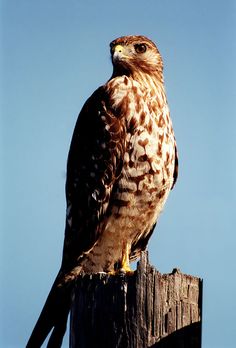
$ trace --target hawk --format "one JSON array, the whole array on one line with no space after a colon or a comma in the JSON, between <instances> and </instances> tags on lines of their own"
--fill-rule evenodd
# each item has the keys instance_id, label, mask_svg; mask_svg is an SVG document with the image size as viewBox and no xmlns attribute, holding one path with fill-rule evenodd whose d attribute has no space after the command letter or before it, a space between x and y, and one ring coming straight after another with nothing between
<instances>
[{"instance_id":1,"label":"hawk","mask_svg":"<svg viewBox=\"0 0 236 348\"><path fill-rule=\"evenodd\" d=\"M60 347L66 327L67 318L70 308L70 297L73 280L82 273L108 272L112 274L119 272L130 272L129 262L135 260L146 247L167 198L177 179L178 165L176 143L165 92L163 78L163 64L161 56L155 44L145 36L123 36L111 42L110 47L113 66L113 74L107 83L97 89L85 103L79 115L74 131L68 156L66 187L67 210L62 264L37 323L28 342L27 347L40 347L48 334L53 329L47 347Z\"/></svg>"}]
</instances>

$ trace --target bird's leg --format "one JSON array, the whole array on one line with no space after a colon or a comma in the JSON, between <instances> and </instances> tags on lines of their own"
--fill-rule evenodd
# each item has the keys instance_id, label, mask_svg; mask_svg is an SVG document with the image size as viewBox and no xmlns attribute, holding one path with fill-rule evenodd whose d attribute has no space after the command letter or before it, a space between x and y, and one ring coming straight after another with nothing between
<instances>
[{"instance_id":1,"label":"bird's leg","mask_svg":"<svg viewBox=\"0 0 236 348\"><path fill-rule=\"evenodd\" d=\"M109 271L108 273L109 275L128 274L132 274L135 272L130 268L129 263L129 262L130 245L124 242L123 245L122 251L122 255L121 260L120 260L114 264L114 270Z\"/></svg>"},{"instance_id":2,"label":"bird's leg","mask_svg":"<svg viewBox=\"0 0 236 348\"><path fill-rule=\"evenodd\" d=\"M128 243L124 243L124 247L122 251L122 257L120 266L118 272L121 273L134 273L134 272L130 267L129 263L129 259L130 245Z\"/></svg>"}]
</instances>

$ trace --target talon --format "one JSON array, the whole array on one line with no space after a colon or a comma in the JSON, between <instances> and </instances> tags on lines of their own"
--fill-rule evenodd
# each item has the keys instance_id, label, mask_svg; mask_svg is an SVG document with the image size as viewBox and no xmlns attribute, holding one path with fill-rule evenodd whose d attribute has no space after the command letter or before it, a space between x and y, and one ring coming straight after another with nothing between
<instances>
[{"instance_id":1,"label":"talon","mask_svg":"<svg viewBox=\"0 0 236 348\"><path fill-rule=\"evenodd\" d=\"M118 269L117 273L120 274L130 274L131 275L135 272L128 266L124 267L126 268L123 267L119 269Z\"/></svg>"}]
</instances>

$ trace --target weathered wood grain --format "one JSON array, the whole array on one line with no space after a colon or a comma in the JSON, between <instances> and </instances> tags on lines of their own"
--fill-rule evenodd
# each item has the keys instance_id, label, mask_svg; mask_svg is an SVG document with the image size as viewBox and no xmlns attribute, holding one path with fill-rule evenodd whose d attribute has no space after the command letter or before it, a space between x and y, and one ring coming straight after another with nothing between
<instances>
[{"instance_id":1,"label":"weathered wood grain","mask_svg":"<svg viewBox=\"0 0 236 348\"><path fill-rule=\"evenodd\" d=\"M104 274L86 275L78 277L75 285L72 302L70 329L70 348L94 348L98 347L109 348L144 348L148 347L167 348L201 348L202 290L202 280L193 276L182 274L177 268L170 274L162 274L149 264L147 252L143 252L136 271L131 275L110 275Z\"/></svg>"}]
</instances>

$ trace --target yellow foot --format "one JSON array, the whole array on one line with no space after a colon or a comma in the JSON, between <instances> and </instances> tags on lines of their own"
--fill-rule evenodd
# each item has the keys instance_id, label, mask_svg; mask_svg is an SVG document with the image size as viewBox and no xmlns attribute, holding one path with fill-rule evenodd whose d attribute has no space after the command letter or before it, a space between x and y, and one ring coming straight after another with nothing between
<instances>
[{"instance_id":1,"label":"yellow foot","mask_svg":"<svg viewBox=\"0 0 236 348\"><path fill-rule=\"evenodd\" d=\"M132 275L134 272L130 267L126 265L125 267L122 267L117 270L117 273L120 274L125 274Z\"/></svg>"},{"instance_id":2,"label":"yellow foot","mask_svg":"<svg viewBox=\"0 0 236 348\"><path fill-rule=\"evenodd\" d=\"M129 244L125 244L125 242L122 251L122 259L115 263L114 267L115 268L107 273L110 275L112 275L125 274L131 275L135 272L130 268L129 264L129 260L130 248Z\"/></svg>"},{"instance_id":3,"label":"yellow foot","mask_svg":"<svg viewBox=\"0 0 236 348\"><path fill-rule=\"evenodd\" d=\"M119 268L115 270L109 271L107 274L112 276L113 275L126 274L131 275L135 272L129 267L125 267L127 268L120 267L122 268Z\"/></svg>"},{"instance_id":4,"label":"yellow foot","mask_svg":"<svg viewBox=\"0 0 236 348\"><path fill-rule=\"evenodd\" d=\"M112 276L115 275L120 275L122 274L131 275L135 272L129 267L123 268L124 267L120 268L119 268L116 270L109 271L108 274Z\"/></svg>"},{"instance_id":5,"label":"yellow foot","mask_svg":"<svg viewBox=\"0 0 236 348\"><path fill-rule=\"evenodd\" d=\"M130 268L129 261L129 257L130 249L128 244L126 244L124 248L122 258L120 267L118 269L118 273L132 274L135 272Z\"/></svg>"}]
</instances>

